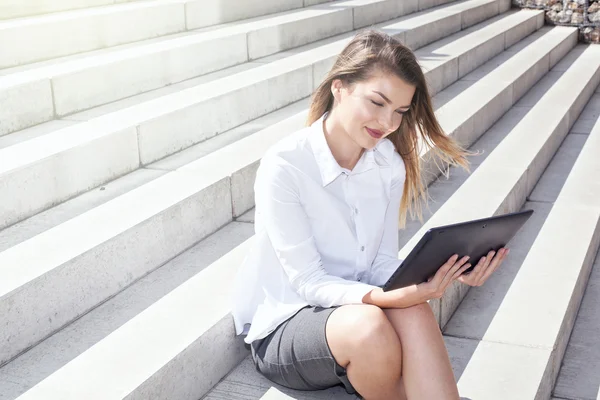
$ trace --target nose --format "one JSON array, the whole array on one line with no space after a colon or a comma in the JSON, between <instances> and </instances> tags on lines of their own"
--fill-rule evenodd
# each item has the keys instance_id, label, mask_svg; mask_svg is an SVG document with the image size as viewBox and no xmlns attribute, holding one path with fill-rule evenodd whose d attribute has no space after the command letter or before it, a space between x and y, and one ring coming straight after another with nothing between
<instances>
[{"instance_id":1,"label":"nose","mask_svg":"<svg viewBox=\"0 0 600 400\"><path fill-rule=\"evenodd\" d=\"M386 133L392 130L393 128L394 120L394 116L395 110L390 113L386 111L383 111L380 116L379 121L380 126L384 129L381 129Z\"/></svg>"}]
</instances>

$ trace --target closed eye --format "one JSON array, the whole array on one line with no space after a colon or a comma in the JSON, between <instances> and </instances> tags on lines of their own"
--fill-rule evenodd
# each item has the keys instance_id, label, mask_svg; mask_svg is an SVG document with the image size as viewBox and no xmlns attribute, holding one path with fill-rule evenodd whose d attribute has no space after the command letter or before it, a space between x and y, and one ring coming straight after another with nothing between
<instances>
[{"instance_id":1,"label":"closed eye","mask_svg":"<svg viewBox=\"0 0 600 400\"><path fill-rule=\"evenodd\" d=\"M383 104L381 103L376 102L372 100L370 101L375 105L379 107L383 107ZM395 111L398 113L402 115L406 113L407 112L409 111L407 110L405 111Z\"/></svg>"}]
</instances>

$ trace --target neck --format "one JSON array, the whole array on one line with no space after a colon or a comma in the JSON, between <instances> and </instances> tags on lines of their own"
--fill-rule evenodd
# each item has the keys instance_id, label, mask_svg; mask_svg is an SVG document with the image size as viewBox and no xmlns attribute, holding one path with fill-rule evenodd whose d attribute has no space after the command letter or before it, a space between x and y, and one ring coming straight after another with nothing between
<instances>
[{"instance_id":1,"label":"neck","mask_svg":"<svg viewBox=\"0 0 600 400\"><path fill-rule=\"evenodd\" d=\"M333 110L328 115L323 124L324 133L328 145L334 158L341 167L351 170L356 166L364 150L364 149L351 139L337 119Z\"/></svg>"}]
</instances>

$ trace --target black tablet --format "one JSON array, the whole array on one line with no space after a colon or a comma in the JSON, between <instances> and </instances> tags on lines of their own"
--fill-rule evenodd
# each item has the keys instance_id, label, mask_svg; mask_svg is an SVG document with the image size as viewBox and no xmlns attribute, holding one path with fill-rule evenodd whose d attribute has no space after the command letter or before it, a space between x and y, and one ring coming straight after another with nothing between
<instances>
[{"instance_id":1,"label":"black tablet","mask_svg":"<svg viewBox=\"0 0 600 400\"><path fill-rule=\"evenodd\" d=\"M524 211L432 228L427 231L383 287L383 291L387 291L424 282L431 276L454 254L458 254L459 258L468 255L473 266L465 272L472 270L479 260L491 250L498 250L506 245L530 217L533 213L533 209Z\"/></svg>"}]
</instances>

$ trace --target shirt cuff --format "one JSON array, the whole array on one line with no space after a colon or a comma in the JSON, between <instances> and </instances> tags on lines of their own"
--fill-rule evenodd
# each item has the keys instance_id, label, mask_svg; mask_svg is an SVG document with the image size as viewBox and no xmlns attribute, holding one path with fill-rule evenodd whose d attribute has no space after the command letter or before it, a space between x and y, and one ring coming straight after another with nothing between
<instances>
[{"instance_id":1,"label":"shirt cuff","mask_svg":"<svg viewBox=\"0 0 600 400\"><path fill-rule=\"evenodd\" d=\"M350 288L348 290L344 297L345 304L363 304L362 300L365 295L373 290L378 288L377 286L361 283L357 283Z\"/></svg>"}]
</instances>

